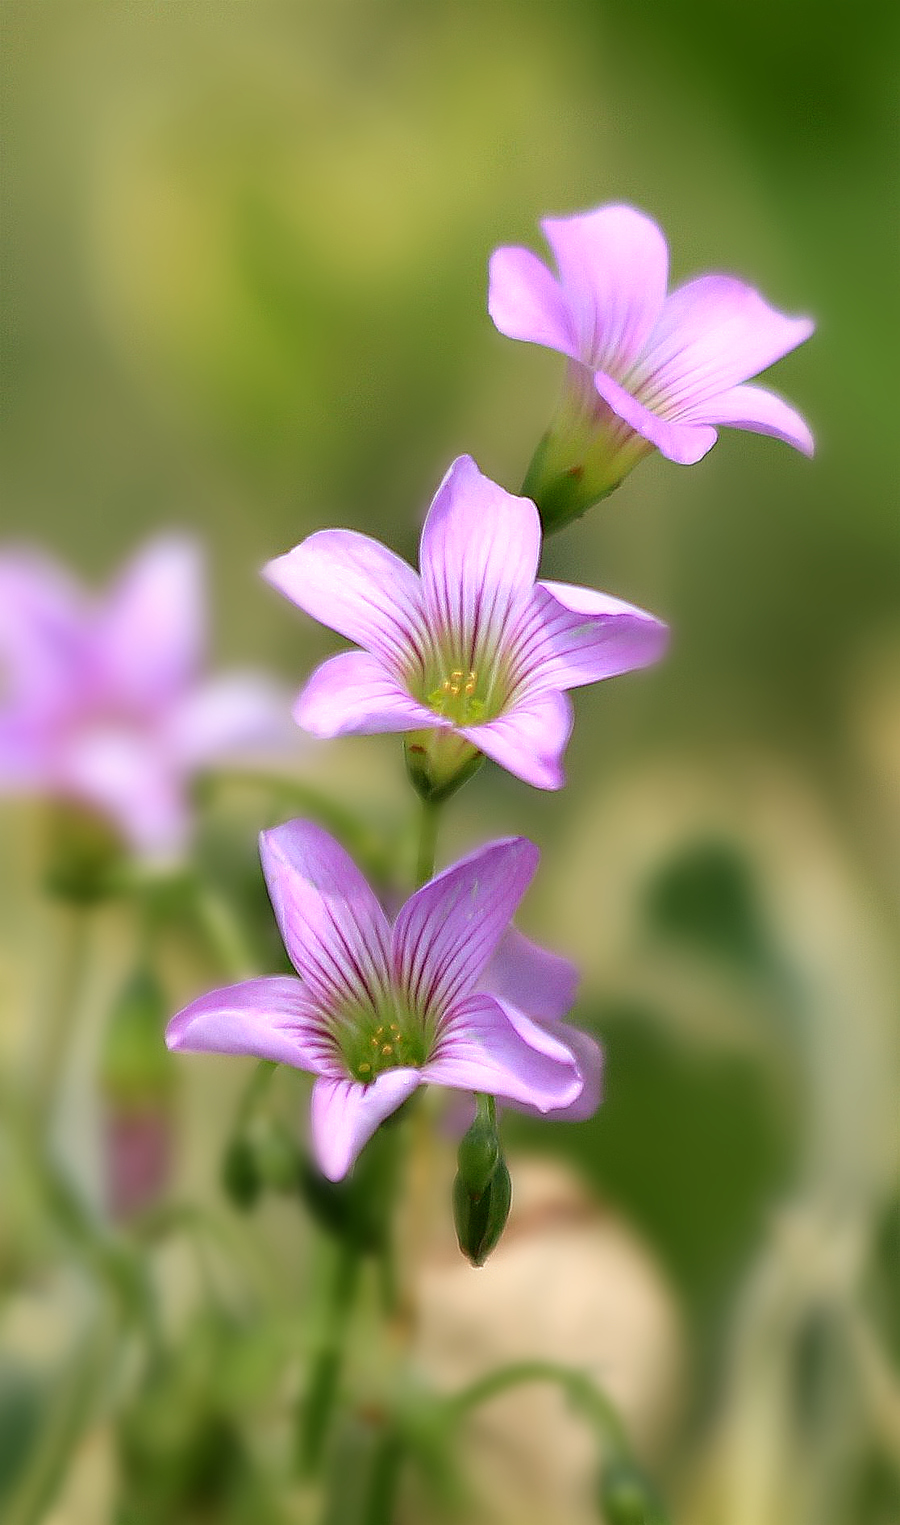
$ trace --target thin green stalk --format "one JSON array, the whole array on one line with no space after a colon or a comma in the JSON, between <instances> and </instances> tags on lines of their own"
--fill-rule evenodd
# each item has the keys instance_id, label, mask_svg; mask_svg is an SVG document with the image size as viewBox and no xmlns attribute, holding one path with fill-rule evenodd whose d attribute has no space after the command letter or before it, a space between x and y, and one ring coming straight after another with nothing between
<instances>
[{"instance_id":1,"label":"thin green stalk","mask_svg":"<svg viewBox=\"0 0 900 1525\"><path fill-rule=\"evenodd\" d=\"M298 1452L301 1471L308 1476L313 1475L319 1468L332 1422L344 1360L350 1318L359 1280L360 1264L360 1248L349 1239L340 1245L325 1321L322 1342L314 1360L307 1390L301 1409Z\"/></svg>"},{"instance_id":2,"label":"thin green stalk","mask_svg":"<svg viewBox=\"0 0 900 1525\"><path fill-rule=\"evenodd\" d=\"M47 1008L35 1074L33 1101L36 1122L42 1127L47 1124L54 1110L84 987L88 963L88 912L80 905L72 904L61 907L62 925L53 992Z\"/></svg>"},{"instance_id":3,"label":"thin green stalk","mask_svg":"<svg viewBox=\"0 0 900 1525\"><path fill-rule=\"evenodd\" d=\"M227 976L237 982L250 978L256 973L255 961L246 941L241 927L228 903L208 886L198 883L193 898L196 914L209 943Z\"/></svg>"},{"instance_id":4,"label":"thin green stalk","mask_svg":"<svg viewBox=\"0 0 900 1525\"><path fill-rule=\"evenodd\" d=\"M488 1374L449 1400L448 1406L452 1419L458 1421L475 1408L511 1387L532 1382L551 1382L561 1387L573 1403L595 1427L602 1436L612 1442L618 1451L629 1454L630 1447L623 1423L610 1399L582 1372L550 1362L535 1360L511 1364Z\"/></svg>"},{"instance_id":5,"label":"thin green stalk","mask_svg":"<svg viewBox=\"0 0 900 1525\"><path fill-rule=\"evenodd\" d=\"M366 1499L360 1525L396 1525L396 1505L404 1462L404 1447L401 1437L392 1429L385 1432L377 1443L372 1460Z\"/></svg>"},{"instance_id":6,"label":"thin green stalk","mask_svg":"<svg viewBox=\"0 0 900 1525\"><path fill-rule=\"evenodd\" d=\"M421 886L433 878L436 853L440 805L432 801L423 800L420 822L420 829L416 868L416 885Z\"/></svg>"}]
</instances>

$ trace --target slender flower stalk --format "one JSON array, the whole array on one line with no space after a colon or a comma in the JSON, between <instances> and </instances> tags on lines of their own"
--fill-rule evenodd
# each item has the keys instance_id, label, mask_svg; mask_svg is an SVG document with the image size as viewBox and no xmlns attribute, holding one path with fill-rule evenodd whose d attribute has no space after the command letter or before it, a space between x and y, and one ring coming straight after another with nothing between
<instances>
[{"instance_id":1,"label":"slender flower stalk","mask_svg":"<svg viewBox=\"0 0 900 1525\"><path fill-rule=\"evenodd\" d=\"M191 1003L170 1022L166 1037L170 1049L254 1055L310 1071L316 1076L311 1109L312 1142L321 1171L332 1180L340 1180L379 1125L423 1084L484 1092L549 1113L573 1107L586 1089L596 1095L596 1084L562 1024L537 1022L504 996L491 993L479 984L535 871L539 852L527 839L511 838L487 844L413 893L391 926L371 888L341 847L318 826L298 819L260 835L263 868L283 940L299 977L266 977L212 992Z\"/></svg>"},{"instance_id":2,"label":"slender flower stalk","mask_svg":"<svg viewBox=\"0 0 900 1525\"><path fill-rule=\"evenodd\" d=\"M143 860L166 860L183 855L191 833L188 783L198 771L260 749L287 746L281 696L273 682L258 674L238 673L207 680L200 676L204 621L201 556L196 543L173 535L151 542L126 566L105 599L93 600L57 565L34 552L7 550L0 554L0 671L5 685L0 710L0 792L39 794L74 803L110 823L129 849Z\"/></svg>"},{"instance_id":3,"label":"slender flower stalk","mask_svg":"<svg viewBox=\"0 0 900 1525\"><path fill-rule=\"evenodd\" d=\"M568 361L560 408L531 465L523 490L538 501L546 532L558 529L613 490L638 462L655 448L675 463L695 464L713 447L719 424L771 435L811 456L814 447L811 432L800 415L773 391L745 383L808 338L815 327L809 319L788 317L770 306L753 288L733 276L714 274L699 276L667 294L668 248L660 228L648 217L629 206L611 205L569 217L546 219L540 224L556 260L557 277L525 247L502 247L490 259L488 311L502 334L558 350Z\"/></svg>"},{"instance_id":4,"label":"slender flower stalk","mask_svg":"<svg viewBox=\"0 0 900 1525\"><path fill-rule=\"evenodd\" d=\"M646 666L661 657L668 636L664 625L650 614L601 592L556 582L536 582L542 531L534 502L511 495L482 475L470 457L462 456L452 464L431 505L422 534L419 575L382 544L347 529L320 531L264 568L264 576L293 602L364 649L335 655L316 670L300 694L293 713L298 724L319 737L380 732L407 733L407 762L425 798L441 799L484 754L537 788L557 789L565 782L561 760L574 720L566 690Z\"/></svg>"}]
</instances>

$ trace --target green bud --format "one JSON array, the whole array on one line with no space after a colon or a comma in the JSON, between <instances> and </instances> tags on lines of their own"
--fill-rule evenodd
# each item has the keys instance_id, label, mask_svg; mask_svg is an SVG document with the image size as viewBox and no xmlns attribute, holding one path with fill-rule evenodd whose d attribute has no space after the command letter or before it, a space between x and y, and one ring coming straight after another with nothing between
<instances>
[{"instance_id":1,"label":"green bud","mask_svg":"<svg viewBox=\"0 0 900 1525\"><path fill-rule=\"evenodd\" d=\"M473 1266L479 1267L483 1265L498 1243L508 1218L511 1204L511 1179L505 1162L500 1156L486 1186L480 1195L474 1196L459 1172L455 1178L453 1188L453 1206L455 1226L460 1249Z\"/></svg>"},{"instance_id":2,"label":"green bud","mask_svg":"<svg viewBox=\"0 0 900 1525\"><path fill-rule=\"evenodd\" d=\"M469 1194L476 1200L481 1197L488 1185L501 1159L500 1141L497 1130L494 1099L486 1096L478 1096L478 1114L460 1143L457 1158L460 1178Z\"/></svg>"},{"instance_id":3,"label":"green bud","mask_svg":"<svg viewBox=\"0 0 900 1525\"><path fill-rule=\"evenodd\" d=\"M608 1464L601 1479L600 1500L606 1525L667 1525L666 1517L657 1495L650 1482L634 1462L618 1456Z\"/></svg>"},{"instance_id":4,"label":"green bud","mask_svg":"<svg viewBox=\"0 0 900 1525\"><path fill-rule=\"evenodd\" d=\"M222 1162L221 1179L223 1189L235 1205L243 1211L251 1210L263 1189L255 1153L248 1139L244 1136L238 1135L232 1139L228 1145Z\"/></svg>"},{"instance_id":5,"label":"green bud","mask_svg":"<svg viewBox=\"0 0 900 1525\"><path fill-rule=\"evenodd\" d=\"M255 1120L249 1131L248 1143L253 1153L256 1169L260 1183L278 1192L291 1192L299 1185L300 1159L297 1145L286 1125L278 1118L262 1115Z\"/></svg>"},{"instance_id":6,"label":"green bud","mask_svg":"<svg viewBox=\"0 0 900 1525\"><path fill-rule=\"evenodd\" d=\"M428 804L440 804L451 796L478 771L484 759L483 754L455 731L443 727L408 733L404 740L405 761L409 778L420 797Z\"/></svg>"},{"instance_id":7,"label":"green bud","mask_svg":"<svg viewBox=\"0 0 900 1525\"><path fill-rule=\"evenodd\" d=\"M143 966L132 976L121 991L114 1005L102 1044L99 1067L99 1084L106 1098L120 1108L143 1108L149 1103L165 1102L170 1098L175 1083L176 1069L173 1059L166 1047L164 1038L167 1004L164 993L153 971Z\"/></svg>"}]
</instances>

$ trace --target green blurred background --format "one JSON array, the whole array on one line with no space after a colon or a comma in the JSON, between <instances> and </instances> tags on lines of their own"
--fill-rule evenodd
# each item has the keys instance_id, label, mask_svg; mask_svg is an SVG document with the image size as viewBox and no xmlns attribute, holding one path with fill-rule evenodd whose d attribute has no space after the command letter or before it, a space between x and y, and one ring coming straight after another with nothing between
<instances>
[{"instance_id":1,"label":"green blurred background","mask_svg":"<svg viewBox=\"0 0 900 1525\"><path fill-rule=\"evenodd\" d=\"M892 1525L900 1519L898 1171L897 892L900 885L900 433L897 428L898 279L897 10L877 3L640 3L366 0L5 0L3 7L3 537L38 539L97 580L158 526L190 525L209 543L216 660L267 662L296 684L335 642L262 586L256 568L315 528L342 523L377 535L413 559L424 508L451 458L463 451L515 491L555 400L560 358L501 338L486 317L486 258L499 242L540 243L536 219L622 199L651 212L668 234L676 281L708 268L741 274L783 310L815 316L817 336L778 366L773 382L810 420L819 444L814 463L770 440L725 430L710 456L690 470L653 457L608 501L547 547L550 575L596 584L665 616L675 636L665 665L580 694L566 792L546 797L487 769L450 810L445 854L495 833L524 830L544 847L544 866L524 922L585 966L581 1019L602 1031L609 1055L607 1104L592 1123L564 1129L511 1122L511 1142L573 1160L611 1212L630 1224L673 1293L690 1362L657 1449L686 1525ZM384 822L406 808L395 741L309 748L309 776L337 780Z\"/></svg>"}]
</instances>

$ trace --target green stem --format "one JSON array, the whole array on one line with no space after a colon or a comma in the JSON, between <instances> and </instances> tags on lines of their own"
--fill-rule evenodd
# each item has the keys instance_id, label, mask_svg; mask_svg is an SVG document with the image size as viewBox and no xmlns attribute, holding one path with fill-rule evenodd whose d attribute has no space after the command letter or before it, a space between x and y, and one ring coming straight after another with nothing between
<instances>
[{"instance_id":1,"label":"green stem","mask_svg":"<svg viewBox=\"0 0 900 1525\"><path fill-rule=\"evenodd\" d=\"M63 907L63 920L54 990L48 1008L36 1070L33 1105L37 1122L43 1126L49 1121L55 1105L76 1022L88 964L88 913L77 904Z\"/></svg>"},{"instance_id":2,"label":"green stem","mask_svg":"<svg viewBox=\"0 0 900 1525\"><path fill-rule=\"evenodd\" d=\"M41 1525L57 1494L71 1456L91 1420L114 1354L117 1335L116 1320L107 1312L81 1343L67 1370L57 1384L42 1430L35 1443L22 1476L4 1515L5 1525Z\"/></svg>"},{"instance_id":3,"label":"green stem","mask_svg":"<svg viewBox=\"0 0 900 1525\"><path fill-rule=\"evenodd\" d=\"M630 1447L623 1423L610 1399L582 1372L550 1362L535 1360L515 1363L488 1374L451 1399L448 1405L452 1419L458 1421L476 1407L509 1388L529 1382L549 1382L558 1385L605 1439L611 1441L619 1452L630 1454Z\"/></svg>"},{"instance_id":4,"label":"green stem","mask_svg":"<svg viewBox=\"0 0 900 1525\"><path fill-rule=\"evenodd\" d=\"M404 1447L400 1437L395 1430L388 1430L377 1442L371 1465L367 1496L360 1525L396 1525L396 1503L404 1461Z\"/></svg>"},{"instance_id":5,"label":"green stem","mask_svg":"<svg viewBox=\"0 0 900 1525\"><path fill-rule=\"evenodd\" d=\"M206 885L198 883L193 898L196 914L209 943L227 976L235 981L244 981L256 973L255 961L237 919L228 903Z\"/></svg>"},{"instance_id":6,"label":"green stem","mask_svg":"<svg viewBox=\"0 0 900 1525\"><path fill-rule=\"evenodd\" d=\"M437 844L440 804L423 799L420 823L420 829L416 868L416 884L421 887L433 877Z\"/></svg>"},{"instance_id":7,"label":"green stem","mask_svg":"<svg viewBox=\"0 0 900 1525\"><path fill-rule=\"evenodd\" d=\"M344 1359L350 1316L359 1280L360 1254L358 1246L351 1242L344 1242L340 1247L325 1320L322 1342L315 1358L301 1414L299 1441L299 1460L301 1471L309 1477L318 1470L331 1426Z\"/></svg>"}]
</instances>

